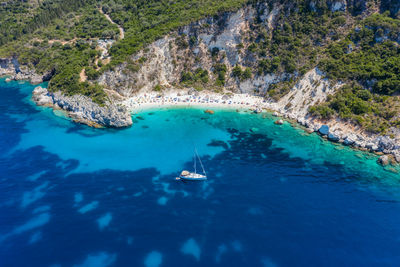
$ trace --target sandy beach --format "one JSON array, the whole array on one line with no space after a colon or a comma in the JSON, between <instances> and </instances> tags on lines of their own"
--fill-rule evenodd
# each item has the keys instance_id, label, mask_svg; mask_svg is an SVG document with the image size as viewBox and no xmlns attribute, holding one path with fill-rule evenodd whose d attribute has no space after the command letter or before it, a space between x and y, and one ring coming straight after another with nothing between
<instances>
[{"instance_id":1,"label":"sandy beach","mask_svg":"<svg viewBox=\"0 0 400 267\"><path fill-rule=\"evenodd\" d=\"M136 95L125 100L121 103L134 113L139 112L143 110L157 108L172 106L192 107L217 108L247 109L251 109L257 112L265 108L269 108L268 104L262 97L249 95L250 94L221 94L207 91L197 92L190 94L185 93L180 90L172 90L162 94L155 92L149 92Z\"/></svg>"}]
</instances>

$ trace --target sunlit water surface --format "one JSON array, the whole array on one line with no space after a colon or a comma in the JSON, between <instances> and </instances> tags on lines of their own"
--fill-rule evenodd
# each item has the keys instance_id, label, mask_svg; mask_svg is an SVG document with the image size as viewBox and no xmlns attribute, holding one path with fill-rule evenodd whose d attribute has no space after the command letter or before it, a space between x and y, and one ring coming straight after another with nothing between
<instances>
[{"instance_id":1,"label":"sunlit water surface","mask_svg":"<svg viewBox=\"0 0 400 267\"><path fill-rule=\"evenodd\" d=\"M34 87L26 83L5 83L3 78L0 82L0 266L265 266L398 266L400 261L400 175L377 165L375 156L330 143L313 134L309 135L286 123L282 126L274 125L271 115L229 110L216 110L214 115L205 114L202 109L163 109L144 111L135 116L133 127L121 130L109 129L93 129L74 123L62 116L56 116L51 109L35 107L29 98ZM176 175L183 169L192 169L192 158L195 145L209 174L209 181L201 183L184 183L175 181Z\"/></svg>"}]
</instances>

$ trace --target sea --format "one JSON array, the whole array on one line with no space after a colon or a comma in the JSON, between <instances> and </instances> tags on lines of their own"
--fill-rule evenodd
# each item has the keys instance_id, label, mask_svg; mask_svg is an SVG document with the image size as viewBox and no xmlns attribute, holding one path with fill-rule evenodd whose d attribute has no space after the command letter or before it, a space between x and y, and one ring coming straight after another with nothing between
<instances>
[{"instance_id":1,"label":"sea","mask_svg":"<svg viewBox=\"0 0 400 267\"><path fill-rule=\"evenodd\" d=\"M400 266L400 176L398 167L383 167L377 164L377 156L326 141L316 134L308 134L297 126L286 122L282 125L274 125L275 118L269 113L255 114L247 110L214 109L215 114L205 114L204 109L179 107L142 110L133 115L133 126L125 129L96 129L72 122L60 111L35 106L30 98L34 85L24 82L6 82L0 78L0 266L175 266ZM209 178L203 182L182 182L175 179L182 170L193 170L193 149L197 150Z\"/></svg>"}]
</instances>

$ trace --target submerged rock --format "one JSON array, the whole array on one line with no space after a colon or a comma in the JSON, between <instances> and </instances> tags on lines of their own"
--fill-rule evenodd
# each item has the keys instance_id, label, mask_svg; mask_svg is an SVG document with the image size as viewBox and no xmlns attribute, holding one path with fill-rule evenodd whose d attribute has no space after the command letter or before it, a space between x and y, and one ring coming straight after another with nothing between
<instances>
[{"instance_id":1,"label":"submerged rock","mask_svg":"<svg viewBox=\"0 0 400 267\"><path fill-rule=\"evenodd\" d=\"M275 121L274 124L281 125L284 123L282 119Z\"/></svg>"},{"instance_id":2,"label":"submerged rock","mask_svg":"<svg viewBox=\"0 0 400 267\"><path fill-rule=\"evenodd\" d=\"M250 132L255 133L259 131L259 129L255 127L254 127L250 129Z\"/></svg>"},{"instance_id":3,"label":"submerged rock","mask_svg":"<svg viewBox=\"0 0 400 267\"><path fill-rule=\"evenodd\" d=\"M380 157L379 156L378 163L381 164L382 166L386 166L389 165L390 161L390 159L388 155L384 155Z\"/></svg>"},{"instance_id":4,"label":"submerged rock","mask_svg":"<svg viewBox=\"0 0 400 267\"><path fill-rule=\"evenodd\" d=\"M306 130L305 131L310 134L314 132L314 129L312 128L306 128Z\"/></svg>"},{"instance_id":5,"label":"submerged rock","mask_svg":"<svg viewBox=\"0 0 400 267\"><path fill-rule=\"evenodd\" d=\"M329 133L329 126L325 125L322 125L318 130L318 132L322 135L328 135Z\"/></svg>"}]
</instances>

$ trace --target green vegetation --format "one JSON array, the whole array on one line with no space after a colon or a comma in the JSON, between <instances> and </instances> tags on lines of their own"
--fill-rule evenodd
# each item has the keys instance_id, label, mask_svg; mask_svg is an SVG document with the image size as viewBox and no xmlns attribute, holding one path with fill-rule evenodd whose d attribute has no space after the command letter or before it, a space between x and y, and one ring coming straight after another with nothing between
<instances>
[{"instance_id":1,"label":"green vegetation","mask_svg":"<svg viewBox=\"0 0 400 267\"><path fill-rule=\"evenodd\" d=\"M133 54L146 45L163 36L172 30L200 19L207 16L212 16L224 11L232 11L239 8L249 0L227 0L223 1L207 0L178 0L174 1L164 0L129 1L125 0L116 0L103 2L103 10L110 14L111 18L126 30L126 35L124 39L112 47L111 52L113 58L111 67L125 60L127 56ZM182 45L189 45L187 42Z\"/></svg>"},{"instance_id":2,"label":"green vegetation","mask_svg":"<svg viewBox=\"0 0 400 267\"><path fill-rule=\"evenodd\" d=\"M363 127L365 129L370 132L377 133L386 133L389 127L397 127L400 125L399 121L395 116L398 112L400 105L399 97L393 97L375 94L371 93L355 83L343 86L337 93L329 97L327 102L310 108L310 113L323 119L328 119L337 116L343 119L348 120Z\"/></svg>"},{"instance_id":3,"label":"green vegetation","mask_svg":"<svg viewBox=\"0 0 400 267\"><path fill-rule=\"evenodd\" d=\"M252 76L252 72L250 68L245 68L245 70L241 70L243 69L238 65L236 65L232 70L232 74L233 76L238 78L241 81L243 81L251 78Z\"/></svg>"},{"instance_id":4,"label":"green vegetation","mask_svg":"<svg viewBox=\"0 0 400 267\"><path fill-rule=\"evenodd\" d=\"M217 75L216 84L218 86L223 86L225 83L226 74L227 70L227 65L218 63L213 65L213 73Z\"/></svg>"},{"instance_id":5,"label":"green vegetation","mask_svg":"<svg viewBox=\"0 0 400 267\"><path fill-rule=\"evenodd\" d=\"M0 57L17 57L21 64L25 64L42 74L47 73L54 73L49 85L49 90L73 94L80 93L88 96L98 103L103 104L106 98L101 87L90 81L83 83L79 81L79 73L84 69L89 80L95 79L104 71L109 69L126 60L131 55L148 44L176 28L204 17L218 14L219 12L236 10L249 0L230 0L226 1L204 0L178 0L173 2L165 0L148 0L144 1L110 0L103 1L93 0L45 0L43 1L9 1L0 5ZM118 31L117 26L111 23L98 11L99 7L117 23L125 29L125 38L113 45L110 51L112 58L111 63L105 64L96 59L99 53L96 49L96 39L103 38L116 38ZM208 83L208 73L192 73L194 82ZM141 58L138 62L128 62L128 69L133 72L137 71L139 66L143 63ZM196 44L197 40L191 38L188 43L182 43L183 46Z\"/></svg>"},{"instance_id":6,"label":"green vegetation","mask_svg":"<svg viewBox=\"0 0 400 267\"><path fill-rule=\"evenodd\" d=\"M39 29L50 25L55 19L60 18L71 12L94 3L94 0L85 1L81 0L46 0L42 2L38 1L12 1L4 2L0 7L0 45L1 45L32 33Z\"/></svg>"},{"instance_id":7,"label":"green vegetation","mask_svg":"<svg viewBox=\"0 0 400 267\"><path fill-rule=\"evenodd\" d=\"M326 72L329 78L347 81L357 81L358 83L367 87L372 86L373 92L381 94L390 95L396 92L400 92L400 49L399 45L396 41L400 36L400 20L387 17L387 14L376 14L364 20L362 29L355 30L344 40L340 42L332 44L327 50L328 57L320 62L320 68Z\"/></svg>"},{"instance_id":8,"label":"green vegetation","mask_svg":"<svg viewBox=\"0 0 400 267\"><path fill-rule=\"evenodd\" d=\"M280 12L276 22L276 26L271 30L265 27L265 23L260 17L254 27L253 35L249 37L252 43L246 49L257 58L257 72L259 75L266 74L290 74L290 79L284 82L271 86L267 94L274 99L278 99L289 91L289 86L294 84L296 78L303 75L318 64L321 56L328 45L337 40L352 27L353 17L346 17L344 12L332 12L328 9L326 1L315 1L316 5L315 11L311 10L309 1L292 1L284 6Z\"/></svg>"},{"instance_id":9,"label":"green vegetation","mask_svg":"<svg viewBox=\"0 0 400 267\"><path fill-rule=\"evenodd\" d=\"M315 106L310 109L310 113L325 119L335 116L354 122L371 132L380 133L386 133L389 127L399 127L400 123L396 117L399 109L399 98L392 95L400 92L400 49L398 41L400 36L400 20L389 17L389 13L375 14L367 18L341 41L331 44L326 50L326 57L320 61L319 66L327 75L331 79L344 81L347 85L334 95L328 98L327 102Z\"/></svg>"},{"instance_id":10,"label":"green vegetation","mask_svg":"<svg viewBox=\"0 0 400 267\"><path fill-rule=\"evenodd\" d=\"M157 84L153 89L153 91L159 92L162 91L163 88L162 87L160 84Z\"/></svg>"},{"instance_id":11,"label":"green vegetation","mask_svg":"<svg viewBox=\"0 0 400 267\"><path fill-rule=\"evenodd\" d=\"M203 86L209 82L209 75L208 71L201 68L197 68L193 73L189 71L187 72L182 72L181 77L181 82L186 86L194 86L195 84L202 83Z\"/></svg>"},{"instance_id":12,"label":"green vegetation","mask_svg":"<svg viewBox=\"0 0 400 267\"><path fill-rule=\"evenodd\" d=\"M372 132L385 133L389 127L398 127L400 123L396 115L400 100L394 95L400 93L400 20L388 13L359 16L362 7L354 3L348 12L330 12L327 0L315 1L315 9L311 8L308 0L287 1L274 0L267 2L270 11L276 3L282 5L273 28L268 27L261 14L256 12L255 21L236 48L243 58L250 58L243 66L237 65L228 73L226 53L216 48L211 49L212 69L208 71L201 68L185 69L181 74L180 84L199 89L216 85L219 90L226 84L227 74L239 81L244 81L256 75L274 74L285 78L283 82L271 85L266 96L277 100L288 92L300 77L315 66L321 69L330 79L342 81L347 84L325 102L310 108L311 114L326 119L336 116L356 123ZM49 90L62 92L68 95L80 93L92 98L96 103L104 104L107 98L103 88L94 82L103 72L113 68L122 62L126 62L126 74L138 72L147 59L143 57L133 61L130 56L152 42L179 27L209 16L214 16L226 11L236 10L245 4L252 3L256 6L261 2L250 0L174 0L45 0L41 1L8 1L0 4L0 57L17 57L20 63L34 69L41 74L52 73ZM101 60L98 39L117 39L119 28L106 19L100 10L125 29L125 38L115 42L109 50L111 62ZM178 49L192 48L199 43L198 35L187 37L183 34L176 39ZM82 82L80 77L83 69L88 81ZM152 88L156 91L164 90L160 84ZM371 5L381 1L367 1ZM204 23L202 27L207 28L212 26Z\"/></svg>"}]
</instances>

